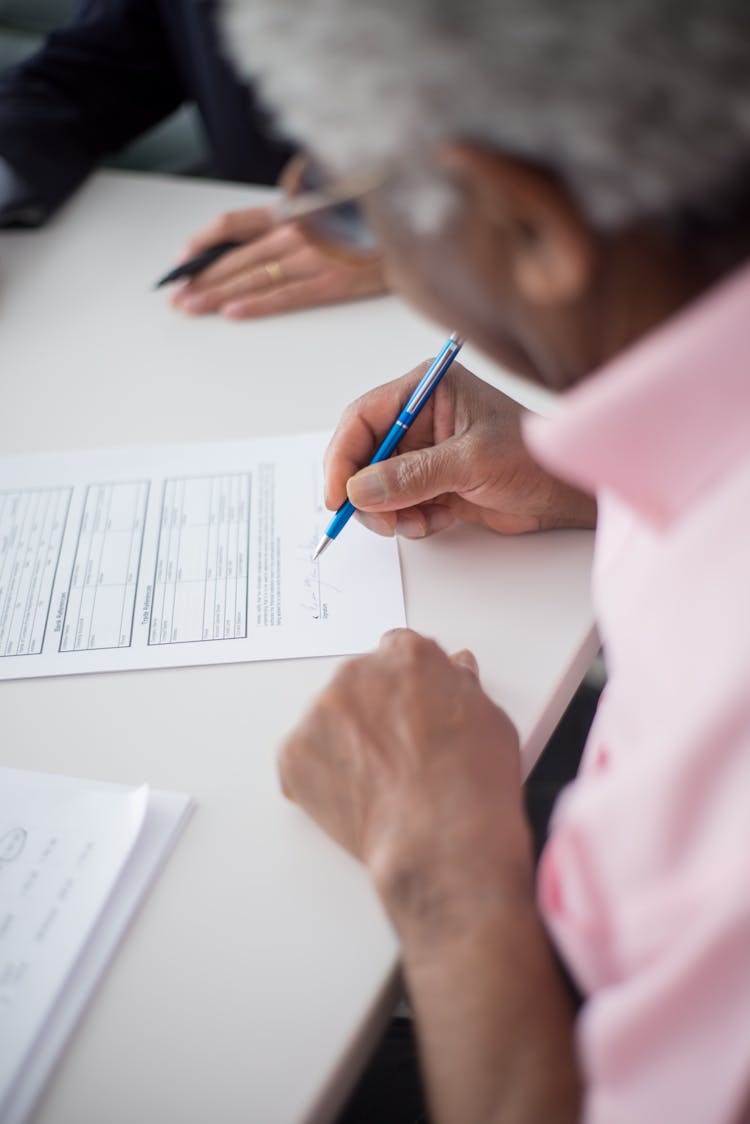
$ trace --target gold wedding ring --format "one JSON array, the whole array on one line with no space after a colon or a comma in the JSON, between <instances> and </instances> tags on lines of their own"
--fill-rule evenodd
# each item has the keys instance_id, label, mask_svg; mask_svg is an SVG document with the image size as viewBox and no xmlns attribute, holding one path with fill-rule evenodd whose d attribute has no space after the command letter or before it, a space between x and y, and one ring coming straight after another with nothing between
<instances>
[{"instance_id":1,"label":"gold wedding ring","mask_svg":"<svg viewBox=\"0 0 750 1124\"><path fill-rule=\"evenodd\" d=\"M264 263L264 268L267 273L270 280L273 285L277 285L282 283L285 276L284 271L280 263L276 259L268 262Z\"/></svg>"}]
</instances>

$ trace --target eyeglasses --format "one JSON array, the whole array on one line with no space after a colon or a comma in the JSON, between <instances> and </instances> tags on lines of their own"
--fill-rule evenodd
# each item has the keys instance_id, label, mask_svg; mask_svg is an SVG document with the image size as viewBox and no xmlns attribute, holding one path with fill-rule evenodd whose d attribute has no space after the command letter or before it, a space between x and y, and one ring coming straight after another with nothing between
<instances>
[{"instance_id":1,"label":"eyeglasses","mask_svg":"<svg viewBox=\"0 0 750 1124\"><path fill-rule=\"evenodd\" d=\"M295 222L301 227L306 237L323 251L331 256L361 263L378 256L378 245L359 202L362 197L382 184L385 178L383 174L353 175L331 183L319 167L310 157L296 156L285 168L280 181L284 196L277 206L275 216L277 222Z\"/></svg>"}]
</instances>

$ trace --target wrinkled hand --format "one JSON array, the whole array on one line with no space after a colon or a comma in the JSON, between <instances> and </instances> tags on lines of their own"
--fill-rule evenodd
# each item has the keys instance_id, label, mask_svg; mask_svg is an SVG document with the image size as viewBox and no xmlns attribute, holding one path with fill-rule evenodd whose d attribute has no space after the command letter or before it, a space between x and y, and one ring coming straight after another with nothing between
<instances>
[{"instance_id":1,"label":"wrinkled hand","mask_svg":"<svg viewBox=\"0 0 750 1124\"><path fill-rule=\"evenodd\" d=\"M364 468L428 365L371 391L346 408L325 455L326 505L335 511L348 495L366 525L379 533L421 537L440 531L457 521L481 524L495 531L510 534L567 526L594 527L596 516L595 500L549 475L533 459L522 441L521 420L526 410L455 362L403 439L396 454L389 460Z\"/></svg>"},{"instance_id":2,"label":"wrinkled hand","mask_svg":"<svg viewBox=\"0 0 750 1124\"><path fill-rule=\"evenodd\" d=\"M464 900L469 911L477 908L477 895L488 903L521 881L528 887L531 877L529 840L521 808L520 770L517 734L509 719L481 690L473 656L466 651L450 658L438 645L406 629L387 633L374 653L346 663L282 747L279 770L285 795L302 806L336 840L368 865L385 903L397 925L427 911L438 921L455 914Z\"/></svg>"},{"instance_id":3,"label":"wrinkled hand","mask_svg":"<svg viewBox=\"0 0 750 1124\"><path fill-rule=\"evenodd\" d=\"M225 213L187 244L184 259L189 258L218 243L235 240L246 244L226 254L211 266L184 283L173 292L171 304L189 314L217 313L232 319L259 317L319 305L355 299L382 293L386 288L379 259L371 259L353 264L328 257L306 239L302 231L295 224L274 225L270 208L263 207Z\"/></svg>"}]
</instances>

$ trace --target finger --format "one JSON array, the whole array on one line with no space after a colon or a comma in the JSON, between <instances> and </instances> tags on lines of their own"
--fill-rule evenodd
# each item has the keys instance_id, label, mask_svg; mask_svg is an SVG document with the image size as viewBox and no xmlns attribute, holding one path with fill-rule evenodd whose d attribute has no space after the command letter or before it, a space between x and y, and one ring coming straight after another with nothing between
<instances>
[{"instance_id":1,"label":"finger","mask_svg":"<svg viewBox=\"0 0 750 1124\"><path fill-rule=\"evenodd\" d=\"M294 229L288 226L275 228L238 249L224 255L216 262L196 275L190 282L191 291L196 294L204 293L229 280L254 271L260 272L265 264L283 262L286 269L289 257L307 249L305 243Z\"/></svg>"},{"instance_id":2,"label":"finger","mask_svg":"<svg viewBox=\"0 0 750 1124\"><path fill-rule=\"evenodd\" d=\"M318 277L287 281L277 287L239 298L234 298L223 303L220 310L223 316L235 320L256 318L308 308L318 304L325 303L330 299L326 295L326 280Z\"/></svg>"},{"instance_id":3,"label":"finger","mask_svg":"<svg viewBox=\"0 0 750 1124\"><path fill-rule=\"evenodd\" d=\"M382 276L379 268L361 268L333 263L313 246L302 244L300 250L292 250L296 242L289 241L290 251L284 255L282 246L274 249L271 239L262 238L263 245L272 247L269 258L254 267L253 261L261 252L256 246L243 248L232 260L239 265L233 276L213 291L196 292L197 284L188 291L178 292L173 304L192 312L218 311L230 319L248 319L278 312L284 303L282 298L265 299L267 293L307 280L314 283L307 289L296 288L291 294L286 311L325 305L339 301L371 296L382 291Z\"/></svg>"},{"instance_id":4,"label":"finger","mask_svg":"<svg viewBox=\"0 0 750 1124\"><path fill-rule=\"evenodd\" d=\"M224 315L233 316L233 310L227 311L227 307L261 294L279 290L294 282L306 280L310 274L304 255L294 254L259 265L245 265L225 280L200 291L193 285L174 299L174 306L198 316L202 312L220 312Z\"/></svg>"},{"instance_id":5,"label":"finger","mask_svg":"<svg viewBox=\"0 0 750 1124\"><path fill-rule=\"evenodd\" d=\"M362 510L397 510L427 503L439 496L468 489L472 484L474 471L470 457L466 457L463 439L454 437L433 446L400 454L380 463L366 467L351 477L347 483L347 494L353 505Z\"/></svg>"},{"instance_id":6,"label":"finger","mask_svg":"<svg viewBox=\"0 0 750 1124\"><path fill-rule=\"evenodd\" d=\"M268 290L274 283L274 277L270 269L262 267L243 268L226 278L223 282L214 284L207 288L199 289L192 283L183 290L175 293L172 302L175 308L192 315L197 315L220 311L224 305L255 293Z\"/></svg>"},{"instance_id":7,"label":"finger","mask_svg":"<svg viewBox=\"0 0 750 1124\"><path fill-rule=\"evenodd\" d=\"M377 515L357 512L356 517L359 522L369 530L379 535L386 537L393 537L396 530L396 516L391 513L385 513L382 515Z\"/></svg>"},{"instance_id":8,"label":"finger","mask_svg":"<svg viewBox=\"0 0 750 1124\"><path fill-rule=\"evenodd\" d=\"M434 639L429 638L410 628L395 628L383 633L377 652L386 656L391 672L397 671L397 666L414 668L421 667L426 673L428 678L433 679L438 668L447 658L445 651ZM431 665L433 670L429 670Z\"/></svg>"},{"instance_id":9,"label":"finger","mask_svg":"<svg viewBox=\"0 0 750 1124\"><path fill-rule=\"evenodd\" d=\"M456 516L444 505L425 505L421 507L411 508L397 512L387 512L377 513L357 511L356 516L359 522L369 530L386 537L393 537L394 533L400 537L410 539L422 539L446 529L457 522Z\"/></svg>"},{"instance_id":10,"label":"finger","mask_svg":"<svg viewBox=\"0 0 750 1124\"><path fill-rule=\"evenodd\" d=\"M289 311L367 297L384 291L380 270L353 268L333 263L312 246L304 245L301 249L258 268L256 275L257 286L247 285L248 292L233 293L218 306L218 311L232 319L241 319L265 316L283 310ZM269 293L309 280L311 286L295 288L285 309L280 309L280 298L266 299ZM280 281L272 275L280 270L282 274ZM269 277L273 283L269 289Z\"/></svg>"},{"instance_id":11,"label":"finger","mask_svg":"<svg viewBox=\"0 0 750 1124\"><path fill-rule=\"evenodd\" d=\"M172 304L181 310L195 314L216 311L227 303L267 289L309 276L312 271L306 250L295 251L295 241L285 236L279 238L275 232L262 240L268 248L260 257L256 245L249 245L229 254L191 280L186 286L175 293Z\"/></svg>"},{"instance_id":12,"label":"finger","mask_svg":"<svg viewBox=\"0 0 750 1124\"><path fill-rule=\"evenodd\" d=\"M368 462L426 368L425 364L400 378L373 389L349 405L343 413L324 455L325 501L329 509L336 510L347 497L346 486L348 479Z\"/></svg>"},{"instance_id":13,"label":"finger","mask_svg":"<svg viewBox=\"0 0 750 1124\"><path fill-rule=\"evenodd\" d=\"M476 658L472 652L466 648L453 654L451 657L452 662L457 666L467 668L477 679L479 676L479 668Z\"/></svg>"},{"instance_id":14,"label":"finger","mask_svg":"<svg viewBox=\"0 0 750 1124\"><path fill-rule=\"evenodd\" d=\"M374 513L357 511L356 518L369 530L386 537L391 537L395 534L408 539L421 539L446 529L458 520L451 510L443 505L434 504L393 512Z\"/></svg>"},{"instance_id":15,"label":"finger","mask_svg":"<svg viewBox=\"0 0 750 1124\"><path fill-rule=\"evenodd\" d=\"M424 637L412 629L401 627L395 627L384 632L381 637L378 649L386 651L406 645L417 645L424 642Z\"/></svg>"},{"instance_id":16,"label":"finger","mask_svg":"<svg viewBox=\"0 0 750 1124\"><path fill-rule=\"evenodd\" d=\"M197 314L214 311L218 308L223 298L223 294L231 292L231 287L238 284L248 286L255 284L267 286L272 282L268 271L259 271L255 277L253 271L246 268L243 261L244 249L239 249L228 253L214 266L174 288L169 299L172 306L178 310L192 314ZM205 277L210 271L214 279L209 283ZM221 266L220 274L213 274L213 270Z\"/></svg>"},{"instance_id":17,"label":"finger","mask_svg":"<svg viewBox=\"0 0 750 1124\"><path fill-rule=\"evenodd\" d=\"M211 246L224 241L244 241L256 238L273 227L273 210L267 206L247 209L225 212L200 231L190 238L185 247L183 260L196 255Z\"/></svg>"},{"instance_id":18,"label":"finger","mask_svg":"<svg viewBox=\"0 0 750 1124\"><path fill-rule=\"evenodd\" d=\"M442 504L426 504L418 507L410 508L398 511L395 518L395 532L401 537L413 539L425 538L444 530L453 525L457 520L451 509ZM393 513L369 513L361 514L359 518L382 522L388 514L393 519Z\"/></svg>"},{"instance_id":19,"label":"finger","mask_svg":"<svg viewBox=\"0 0 750 1124\"><path fill-rule=\"evenodd\" d=\"M187 298L200 297L208 294L223 284L250 271L250 247L242 246L224 254L214 263L191 278L182 286L173 292L173 304L180 306Z\"/></svg>"}]
</instances>

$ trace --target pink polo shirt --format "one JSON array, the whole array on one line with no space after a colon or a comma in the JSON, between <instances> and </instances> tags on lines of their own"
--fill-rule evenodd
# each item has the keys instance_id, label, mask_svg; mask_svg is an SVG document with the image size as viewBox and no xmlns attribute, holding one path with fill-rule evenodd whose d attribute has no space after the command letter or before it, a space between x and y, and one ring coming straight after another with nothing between
<instances>
[{"instance_id":1,"label":"pink polo shirt","mask_svg":"<svg viewBox=\"0 0 750 1124\"><path fill-rule=\"evenodd\" d=\"M528 443L542 464L598 495L600 506L594 573L594 598L609 675L577 780L560 795L540 869L538 891L543 916L561 954L586 997L576 1032L586 1087L584 1120L589 1124L714 1124L750 1119L750 269L744 269L565 397L560 413L528 424Z\"/></svg>"}]
</instances>

